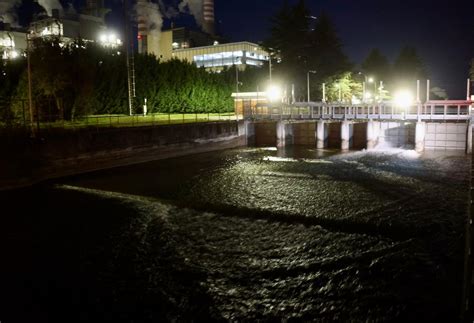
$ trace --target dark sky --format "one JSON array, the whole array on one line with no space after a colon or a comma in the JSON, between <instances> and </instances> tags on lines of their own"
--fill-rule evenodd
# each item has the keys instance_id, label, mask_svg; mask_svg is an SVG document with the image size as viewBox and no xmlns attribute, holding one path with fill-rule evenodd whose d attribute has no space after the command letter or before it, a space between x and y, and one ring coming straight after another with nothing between
<instances>
[{"instance_id":1,"label":"dark sky","mask_svg":"<svg viewBox=\"0 0 474 323\"><path fill-rule=\"evenodd\" d=\"M332 17L344 45L344 49L354 63L360 63L373 47L379 48L392 60L396 57L401 47L406 45L415 46L424 60L432 79L433 85L447 89L451 98L464 98L470 58L474 58L474 0L453 0L449 1L427 0L321 0L306 0L315 17L323 9ZM269 28L269 17L275 13L284 0L216 0L216 16L220 23L220 30L234 41L243 40L258 41L266 38Z\"/></svg>"},{"instance_id":2,"label":"dark sky","mask_svg":"<svg viewBox=\"0 0 474 323\"><path fill-rule=\"evenodd\" d=\"M344 45L345 52L355 64L360 64L372 48L379 48L392 62L402 47L407 45L416 47L424 61L432 80L432 85L447 89L450 98L465 98L470 58L474 58L474 0L320 0L305 0L315 17L323 10L327 12L332 18ZM281 6L284 0L215 0L216 8L216 17L219 22L219 30L226 37L233 41L247 40L256 42L266 39L270 26L270 18ZM117 28L122 17L121 0L105 0L106 4L113 9L108 21ZM175 22L187 24L194 19L185 18L175 18ZM161 0L176 7L180 0ZM72 0L79 5L85 0ZM34 0L22 0L27 3ZM289 0L291 4L298 0ZM65 3L71 0L60 0Z\"/></svg>"}]
</instances>

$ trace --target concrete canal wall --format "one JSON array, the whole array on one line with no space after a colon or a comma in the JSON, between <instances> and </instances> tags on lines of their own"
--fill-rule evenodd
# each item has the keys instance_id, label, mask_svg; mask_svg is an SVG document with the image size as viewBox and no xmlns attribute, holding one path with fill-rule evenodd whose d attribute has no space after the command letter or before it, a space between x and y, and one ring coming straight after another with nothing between
<instances>
[{"instance_id":1,"label":"concrete canal wall","mask_svg":"<svg viewBox=\"0 0 474 323\"><path fill-rule=\"evenodd\" d=\"M76 131L62 131L58 133L42 133L40 140L10 139L1 143L2 155L0 162L0 189L19 187L48 179L97 170L179 156L237 147L246 145L246 132L243 122L231 121L227 122L201 123L152 127L83 129Z\"/></svg>"},{"instance_id":2,"label":"concrete canal wall","mask_svg":"<svg viewBox=\"0 0 474 323\"><path fill-rule=\"evenodd\" d=\"M469 127L467 122L427 122L389 121L375 121L357 122L351 121L321 121L273 121L247 122L246 126L247 132L252 134L252 139L247 143L257 146L272 146L303 145L314 146L318 148L346 149L371 149L377 147L412 147L418 151L429 150L467 150L471 143L467 140Z\"/></svg>"}]
</instances>

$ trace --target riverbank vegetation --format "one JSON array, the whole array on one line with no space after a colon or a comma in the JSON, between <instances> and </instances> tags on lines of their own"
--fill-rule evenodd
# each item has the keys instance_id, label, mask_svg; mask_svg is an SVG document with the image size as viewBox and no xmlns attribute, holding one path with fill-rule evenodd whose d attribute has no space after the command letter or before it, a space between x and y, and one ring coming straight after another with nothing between
<instances>
[{"instance_id":1,"label":"riverbank vegetation","mask_svg":"<svg viewBox=\"0 0 474 323\"><path fill-rule=\"evenodd\" d=\"M35 40L31 56L31 68L32 90L35 113L52 120L72 120L85 115L108 114L129 114L126 59L124 54L116 50L105 50L92 43L86 43L78 40L66 46L62 45L57 38L49 41ZM233 102L231 96L234 82L227 73L209 73L193 64L177 60L161 62L153 56L137 54L135 58L136 90L136 98L133 105L133 114L142 114L146 99L147 113L223 113L233 111ZM18 119L24 114L28 99L27 61L23 58L4 62L0 83L5 85L0 88L0 106L2 119L14 117Z\"/></svg>"}]
</instances>

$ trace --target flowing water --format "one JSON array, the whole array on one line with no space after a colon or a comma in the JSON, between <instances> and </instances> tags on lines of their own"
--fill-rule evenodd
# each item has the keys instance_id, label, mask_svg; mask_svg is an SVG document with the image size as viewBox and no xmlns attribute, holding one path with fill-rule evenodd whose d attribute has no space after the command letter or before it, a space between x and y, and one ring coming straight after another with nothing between
<instances>
[{"instance_id":1,"label":"flowing water","mask_svg":"<svg viewBox=\"0 0 474 323\"><path fill-rule=\"evenodd\" d=\"M455 321L459 315L463 266L464 227L467 216L470 160L464 154L427 153L420 155L413 151L393 149L344 153L300 148L281 150L269 148L247 148L190 156L113 169L75 177L59 183L54 183L21 194L34 197L34 204L21 205L26 210L38 208L44 216L35 219L28 230L15 222L16 236L25 230L32 232L32 248L34 272L31 279L34 286L35 317L61 320L63 313L73 309L84 320L136 322L163 320L265 320L284 319L324 321Z\"/></svg>"}]
</instances>

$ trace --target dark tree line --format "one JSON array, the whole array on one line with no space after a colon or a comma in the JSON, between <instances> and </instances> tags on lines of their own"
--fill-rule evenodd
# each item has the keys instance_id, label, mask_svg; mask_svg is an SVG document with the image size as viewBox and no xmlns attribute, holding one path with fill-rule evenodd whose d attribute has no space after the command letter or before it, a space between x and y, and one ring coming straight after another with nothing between
<instances>
[{"instance_id":1,"label":"dark tree line","mask_svg":"<svg viewBox=\"0 0 474 323\"><path fill-rule=\"evenodd\" d=\"M33 100L41 115L53 115L55 119L72 119L82 115L97 114L128 114L127 70L125 57L116 50L107 50L92 43L84 43L80 39L68 45L61 44L58 39L51 39L47 41L36 40L33 45L33 50L30 56ZM193 64L176 60L160 63L154 56L144 55L137 55L135 59L136 79L136 88L135 113L140 113L146 97L148 112L178 113L213 112L233 111L233 102L231 97L234 82L229 73L209 73ZM26 58L5 61L1 68L0 83L0 106L2 118L23 113L28 96L28 83Z\"/></svg>"},{"instance_id":2,"label":"dark tree line","mask_svg":"<svg viewBox=\"0 0 474 323\"><path fill-rule=\"evenodd\" d=\"M377 49L372 50L364 62L358 67L351 63L344 52L342 43L337 34L337 30L328 15L323 12L314 17L306 5L305 0L299 0L293 7L285 0L281 8L271 19L270 38L263 44L271 54L274 62L275 79L281 83L295 84L299 97L306 97L306 79L308 71L317 71L311 75L311 96L315 99L322 99L322 83L327 83L327 94L329 99L336 99L341 87L343 99L350 99L352 95L361 96L362 88L361 84L369 75L374 77L377 82L384 81L385 90L390 90L404 86L413 86L414 82L428 78L428 74L421 58L414 47L406 47L402 49L393 64Z\"/></svg>"}]
</instances>

